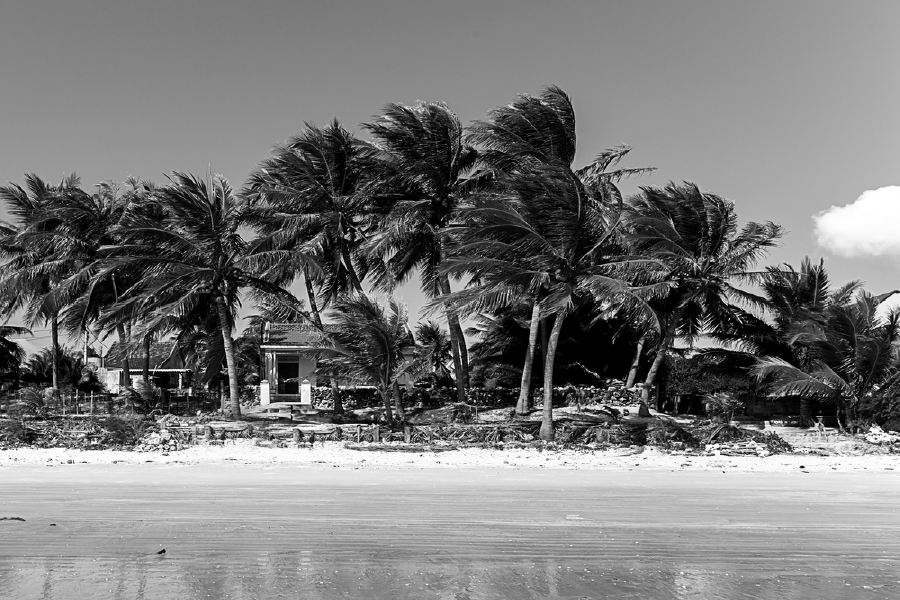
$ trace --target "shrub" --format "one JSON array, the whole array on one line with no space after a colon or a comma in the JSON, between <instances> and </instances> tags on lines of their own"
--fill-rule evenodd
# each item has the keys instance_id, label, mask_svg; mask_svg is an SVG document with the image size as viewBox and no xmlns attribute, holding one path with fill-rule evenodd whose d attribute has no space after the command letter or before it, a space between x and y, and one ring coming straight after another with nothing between
<instances>
[{"instance_id":1,"label":"shrub","mask_svg":"<svg viewBox=\"0 0 900 600\"><path fill-rule=\"evenodd\" d=\"M146 432L151 423L140 416L111 416L102 421L101 425L105 435L104 443L118 445L136 445Z\"/></svg>"}]
</instances>

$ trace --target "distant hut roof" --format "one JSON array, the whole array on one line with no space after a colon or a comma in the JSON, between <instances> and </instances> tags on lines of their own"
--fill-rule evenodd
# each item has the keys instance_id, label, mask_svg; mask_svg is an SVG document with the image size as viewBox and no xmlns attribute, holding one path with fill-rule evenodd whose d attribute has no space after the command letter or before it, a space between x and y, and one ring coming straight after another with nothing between
<instances>
[{"instance_id":1,"label":"distant hut roof","mask_svg":"<svg viewBox=\"0 0 900 600\"><path fill-rule=\"evenodd\" d=\"M321 331L307 324L283 323L268 322L263 325L262 347L277 347L282 348L286 347L307 348L320 345L323 341L323 335ZM325 325L325 331L332 330L331 326Z\"/></svg>"},{"instance_id":2,"label":"distant hut roof","mask_svg":"<svg viewBox=\"0 0 900 600\"><path fill-rule=\"evenodd\" d=\"M179 352L171 353L176 343L172 341L153 342L150 347L150 370L190 370L185 367L184 362ZM124 369L124 359L125 355L124 348L119 342L113 342L105 361L106 369ZM145 358L143 346L131 347L128 352L129 366L132 371L142 370Z\"/></svg>"}]
</instances>

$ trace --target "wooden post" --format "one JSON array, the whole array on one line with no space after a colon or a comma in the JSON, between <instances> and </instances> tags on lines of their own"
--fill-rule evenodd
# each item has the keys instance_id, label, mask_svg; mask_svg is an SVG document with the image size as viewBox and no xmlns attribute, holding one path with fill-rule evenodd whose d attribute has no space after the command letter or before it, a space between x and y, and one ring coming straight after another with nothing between
<instances>
[{"instance_id":1,"label":"wooden post","mask_svg":"<svg viewBox=\"0 0 900 600\"><path fill-rule=\"evenodd\" d=\"M302 440L302 434L299 428L295 428L292 433L293 443L299 445Z\"/></svg>"},{"instance_id":2,"label":"wooden post","mask_svg":"<svg viewBox=\"0 0 900 600\"><path fill-rule=\"evenodd\" d=\"M404 425L404 439L405 443L410 443L411 439L411 429L409 425L405 424Z\"/></svg>"},{"instance_id":3,"label":"wooden post","mask_svg":"<svg viewBox=\"0 0 900 600\"><path fill-rule=\"evenodd\" d=\"M372 432L373 442L377 443L378 442L380 441L380 427L377 423L372 426Z\"/></svg>"},{"instance_id":4,"label":"wooden post","mask_svg":"<svg viewBox=\"0 0 900 600\"><path fill-rule=\"evenodd\" d=\"M93 418L94 412L94 393L95 392L91 391L90 396L90 414Z\"/></svg>"},{"instance_id":5,"label":"wooden post","mask_svg":"<svg viewBox=\"0 0 900 600\"><path fill-rule=\"evenodd\" d=\"M362 426L357 424L356 429L356 442L358 445L361 441L361 436Z\"/></svg>"}]
</instances>

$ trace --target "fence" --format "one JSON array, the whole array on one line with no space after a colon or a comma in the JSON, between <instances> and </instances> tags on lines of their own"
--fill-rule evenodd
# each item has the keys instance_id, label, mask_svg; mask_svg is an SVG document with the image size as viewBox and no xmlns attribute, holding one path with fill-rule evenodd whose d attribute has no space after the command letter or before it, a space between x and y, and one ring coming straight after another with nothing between
<instances>
[{"instance_id":1,"label":"fence","mask_svg":"<svg viewBox=\"0 0 900 600\"><path fill-rule=\"evenodd\" d=\"M9 416L13 406L23 406L23 394L34 393L42 395L43 407L61 416L86 416L115 414L118 410L135 408L117 399L116 395L103 392L62 392L55 395L43 394L43 390L31 390L27 388L0 394L0 415ZM218 399L212 400L208 397L189 394L179 395L167 393L162 396L154 408L163 412L178 415L189 415L198 409L207 410L218 407Z\"/></svg>"}]
</instances>

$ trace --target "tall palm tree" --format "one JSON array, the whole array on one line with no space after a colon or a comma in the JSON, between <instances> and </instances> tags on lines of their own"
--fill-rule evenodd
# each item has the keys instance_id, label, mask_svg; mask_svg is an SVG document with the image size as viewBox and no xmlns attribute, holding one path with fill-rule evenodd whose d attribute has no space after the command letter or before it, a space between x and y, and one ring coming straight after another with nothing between
<instances>
[{"instance_id":1,"label":"tall palm tree","mask_svg":"<svg viewBox=\"0 0 900 600\"><path fill-rule=\"evenodd\" d=\"M456 222L460 205L478 183L478 179L469 177L478 153L465 141L463 126L454 112L445 104L420 102L412 106L389 104L372 122L362 125L371 133L375 145L382 151L378 158L378 195L392 197L393 205L385 223L371 242L370 247L387 261L387 272L383 282L388 290L418 271L422 291L430 298L445 298L451 291L449 276L439 268L448 254L447 244L452 239L440 233ZM468 352L456 308L447 301L444 306L448 323L459 402L464 402L469 385Z\"/></svg>"},{"instance_id":2,"label":"tall palm tree","mask_svg":"<svg viewBox=\"0 0 900 600\"><path fill-rule=\"evenodd\" d=\"M759 258L775 245L782 234L782 228L771 222L749 223L739 230L733 202L716 195L702 192L692 183L670 184L663 188L643 187L642 192L627 201L626 217L636 252L658 259L664 266L661 272L651 274L671 284L670 292L653 305L659 332L656 353L643 385L642 400L646 404L666 354L671 349L679 335L690 343L703 333L725 331L746 313L737 303L764 308L765 302L760 296L741 289L737 285L758 282L760 273L751 270Z\"/></svg>"},{"instance_id":3,"label":"tall palm tree","mask_svg":"<svg viewBox=\"0 0 900 600\"><path fill-rule=\"evenodd\" d=\"M619 217L609 214L610 208L621 204L622 198L616 184L625 177L637 176L652 172L652 168L614 169L630 150L629 146L621 146L604 151L585 167L576 170L573 166L577 145L574 108L569 97L559 87L549 86L538 96L520 95L510 104L493 110L485 121L477 121L470 128L469 141L480 150L479 167L491 173L498 189L506 188L527 201L529 197L546 193L535 180L546 177L555 179L554 187L570 197L576 220L581 217L584 206L608 213L603 217L609 228L609 234L613 234ZM543 309L544 291L539 288L533 290L519 289L518 293L532 294L533 309L529 332L529 342L524 366L517 412L524 415L530 408L530 383L535 348L542 319L547 319L544 324L545 331L550 319ZM612 238L604 233L602 243L612 247ZM535 223L536 230L546 229L541 224ZM544 348L549 350L549 339Z\"/></svg>"},{"instance_id":4,"label":"tall palm tree","mask_svg":"<svg viewBox=\"0 0 900 600\"><path fill-rule=\"evenodd\" d=\"M610 253L613 221L617 216L595 199L589 202L585 187L564 172L548 168L520 174L506 185L516 194L494 199L483 198L468 213L471 220L462 236L458 258L448 263L448 268L472 274L480 284L457 293L454 299L462 305L483 308L506 305L521 290L538 300L540 318L553 317L553 324L548 337L543 375L544 401L541 436L545 440L552 440L555 436L552 412L554 361L564 321L583 298L635 299L636 295L658 293L654 285L640 290L632 288L620 278L620 270L649 262L642 259Z\"/></svg>"},{"instance_id":5,"label":"tall palm tree","mask_svg":"<svg viewBox=\"0 0 900 600\"><path fill-rule=\"evenodd\" d=\"M372 147L354 137L335 120L323 128L307 123L303 131L273 149L271 155L250 175L243 194L254 208L253 225L262 235L256 243L256 249L282 253L282 260L273 263L269 278L286 287L296 278L302 277L307 292L313 326L323 330L321 312L342 294L363 292L363 283L370 270L370 258L361 248L379 222L378 213L365 189L366 165L371 164ZM343 412L336 380L332 381L335 413Z\"/></svg>"},{"instance_id":6,"label":"tall palm tree","mask_svg":"<svg viewBox=\"0 0 900 600\"><path fill-rule=\"evenodd\" d=\"M837 406L839 426L841 411L845 415L846 425L852 428L857 419L861 402L875 390L898 373L896 344L900 338L900 310L893 310L883 318L878 315L879 297L863 292L853 302L834 302L827 307L824 321L809 320L795 325L794 344L802 348L805 354L803 365L797 366L781 358L763 357L758 360L753 370L760 380L770 382L773 394L781 396L799 396L833 403Z\"/></svg>"},{"instance_id":7,"label":"tall palm tree","mask_svg":"<svg viewBox=\"0 0 900 600\"><path fill-rule=\"evenodd\" d=\"M394 420L391 405L392 396L398 419L404 420L404 413L400 394L399 381L405 377L415 377L426 372L431 358L420 353L417 360L408 360L416 350L415 340L409 328L406 311L399 303L391 298L384 307L365 295L355 295L339 301L333 306L331 326L324 332L324 343L308 352L320 360L318 371L331 377L339 377L343 380L374 386L383 398L387 423L392 424Z\"/></svg>"},{"instance_id":8,"label":"tall palm tree","mask_svg":"<svg viewBox=\"0 0 900 600\"><path fill-rule=\"evenodd\" d=\"M374 217L370 200L362 189L364 170L371 154L371 149L335 121L321 128L308 123L301 133L289 139L286 144L275 147L272 152L249 177L244 194L255 210L253 223L264 236L258 243L280 250L294 253L284 255L295 272L290 275L303 275L320 288L315 296L329 302L347 291L360 293L369 268L368 256L358 251L373 227Z\"/></svg>"},{"instance_id":9,"label":"tall palm tree","mask_svg":"<svg viewBox=\"0 0 900 600\"><path fill-rule=\"evenodd\" d=\"M141 272L141 279L126 292L115 310L106 316L108 320L115 320L117 313L132 314L140 312L148 315L144 327L148 332L165 324L183 333L203 315L211 312L217 316L229 378L231 416L236 419L241 415L233 334L235 315L243 288L285 297L288 293L258 275L266 271L273 259L271 254L248 252L249 244L241 237L239 229L245 221L245 206L238 201L227 181L222 176L214 175L203 181L191 175L175 172L170 178L170 184L157 190L155 196L163 213L161 220L147 218L137 213L130 213L123 218L120 228L121 242L109 248L106 270Z\"/></svg>"},{"instance_id":10,"label":"tall palm tree","mask_svg":"<svg viewBox=\"0 0 900 600\"><path fill-rule=\"evenodd\" d=\"M65 256L66 246L57 244L55 231L64 223L51 214L50 209L68 195L82 194L79 178L74 174L65 178L56 186L48 184L36 175L28 173L25 177L25 188L13 183L0 188L0 199L6 202L9 212L15 217L16 223L0 222L0 258L5 260L0 269L0 314L8 318L20 311L24 312L26 324L31 327L40 324L49 324L51 328L53 373L52 384L54 390L59 390L60 370L59 315L62 307L49 296L50 291L70 274L71 263Z\"/></svg>"},{"instance_id":11,"label":"tall palm tree","mask_svg":"<svg viewBox=\"0 0 900 600\"><path fill-rule=\"evenodd\" d=\"M122 185L113 181L104 181L97 185L96 192L90 195L77 188L60 195L47 210L47 218L59 223L48 235L57 249L63 269L68 276L56 285L44 301L61 307L61 323L71 337L85 336L99 321L101 313L115 304L123 292L136 282L137 273L107 272L102 270L103 249L117 242L116 230L126 213L146 207L155 187L151 184L129 176ZM116 331L123 347L131 346L127 334L133 322L121 320L116 323ZM124 368L127 386L130 367L126 351Z\"/></svg>"}]
</instances>

